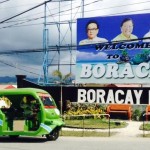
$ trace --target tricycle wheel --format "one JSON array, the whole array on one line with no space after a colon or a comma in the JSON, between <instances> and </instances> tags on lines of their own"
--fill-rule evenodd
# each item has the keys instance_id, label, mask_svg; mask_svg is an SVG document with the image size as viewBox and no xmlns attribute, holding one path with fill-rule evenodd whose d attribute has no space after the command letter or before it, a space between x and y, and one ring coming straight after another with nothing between
<instances>
[{"instance_id":1,"label":"tricycle wheel","mask_svg":"<svg viewBox=\"0 0 150 150\"><path fill-rule=\"evenodd\" d=\"M58 139L59 135L59 131L60 130L56 129L54 130L49 134L46 135L47 140L52 141L54 141Z\"/></svg>"}]
</instances>

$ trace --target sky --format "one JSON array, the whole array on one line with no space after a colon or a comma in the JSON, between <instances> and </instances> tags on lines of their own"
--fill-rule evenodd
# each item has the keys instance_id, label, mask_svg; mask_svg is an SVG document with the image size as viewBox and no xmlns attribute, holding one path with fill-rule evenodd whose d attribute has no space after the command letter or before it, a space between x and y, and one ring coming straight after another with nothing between
<instances>
[{"instance_id":1,"label":"sky","mask_svg":"<svg viewBox=\"0 0 150 150\"><path fill-rule=\"evenodd\" d=\"M22 74L26 75L30 77L38 78L43 76L43 68L42 68L44 53L43 51L39 52L32 52L35 50L43 48L44 10L44 5L41 6L19 16L11 19L10 18L34 7L45 2L44 0L0 0L0 65L0 77L9 76L13 77L17 74ZM71 19L76 22L77 19L83 17L85 18L101 16L110 16L130 14L150 13L150 1L146 0L124 0L126 1L118 0L84 0L84 14L82 8L83 0L77 0L67 1L63 0L59 2L59 0L52 0L51 2L47 3L46 12L47 17L46 17L48 33L48 45L51 46L62 45L69 45L73 44L76 45L76 30L77 26L76 23L68 24ZM58 68L57 64L59 59L58 58L58 51L52 51L48 53L48 62L49 66L48 73L50 78L52 73L52 72ZM76 51L66 51L60 52L60 63L67 64L71 63L75 64L76 60ZM70 66L68 65L60 66L60 71L66 74L70 72L75 73L75 65ZM21 53L14 53L19 50ZM60 27L58 22L61 22ZM4 20L9 19L8 22ZM29 50L29 52L26 51Z\"/></svg>"}]
</instances>

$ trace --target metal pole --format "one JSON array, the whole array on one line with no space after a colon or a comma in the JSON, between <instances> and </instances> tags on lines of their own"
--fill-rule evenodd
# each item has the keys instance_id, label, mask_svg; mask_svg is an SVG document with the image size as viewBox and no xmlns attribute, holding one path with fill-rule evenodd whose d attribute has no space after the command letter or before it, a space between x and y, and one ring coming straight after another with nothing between
<instances>
[{"instance_id":1,"label":"metal pole","mask_svg":"<svg viewBox=\"0 0 150 150\"><path fill-rule=\"evenodd\" d=\"M143 137L145 136L144 127L145 129L144 124L144 117L143 120Z\"/></svg>"},{"instance_id":2,"label":"metal pole","mask_svg":"<svg viewBox=\"0 0 150 150\"><path fill-rule=\"evenodd\" d=\"M145 115L149 115L145 113L143 115L143 137L145 137L145 130L144 117Z\"/></svg>"},{"instance_id":3,"label":"metal pole","mask_svg":"<svg viewBox=\"0 0 150 150\"><path fill-rule=\"evenodd\" d=\"M110 115L108 115L109 119L109 138L110 136Z\"/></svg>"},{"instance_id":4,"label":"metal pole","mask_svg":"<svg viewBox=\"0 0 150 150\"><path fill-rule=\"evenodd\" d=\"M85 124L84 119L85 121L85 115L83 115L83 135L84 137L85 128Z\"/></svg>"},{"instance_id":5,"label":"metal pole","mask_svg":"<svg viewBox=\"0 0 150 150\"><path fill-rule=\"evenodd\" d=\"M59 50L58 57L58 71L60 71L60 0L59 3L59 20L58 29L59 33L58 37L59 35L58 40L59 40L58 43L58 49L59 47L58 52Z\"/></svg>"},{"instance_id":6,"label":"metal pole","mask_svg":"<svg viewBox=\"0 0 150 150\"><path fill-rule=\"evenodd\" d=\"M46 28L46 21L47 23L46 16L46 4L47 4L45 1L44 10L44 23L43 38L43 42L44 56L43 65L44 79L44 84L47 84L48 82L48 53L47 49L48 45L47 46L48 42L47 44L48 40L48 30Z\"/></svg>"},{"instance_id":7,"label":"metal pole","mask_svg":"<svg viewBox=\"0 0 150 150\"><path fill-rule=\"evenodd\" d=\"M70 74L72 74L72 64L71 66L72 62L72 37L73 39L72 34L72 0L71 1L71 12L69 25L70 31L70 35L71 39L70 37L71 41L71 45L70 43L71 46L69 46L70 56ZM71 82L71 78L70 76L70 80Z\"/></svg>"},{"instance_id":8,"label":"metal pole","mask_svg":"<svg viewBox=\"0 0 150 150\"><path fill-rule=\"evenodd\" d=\"M62 115L62 111L63 111L62 107L63 107L62 94L62 82L61 85L61 117Z\"/></svg>"},{"instance_id":9,"label":"metal pole","mask_svg":"<svg viewBox=\"0 0 150 150\"><path fill-rule=\"evenodd\" d=\"M82 18L84 18L84 0L82 0Z\"/></svg>"}]
</instances>

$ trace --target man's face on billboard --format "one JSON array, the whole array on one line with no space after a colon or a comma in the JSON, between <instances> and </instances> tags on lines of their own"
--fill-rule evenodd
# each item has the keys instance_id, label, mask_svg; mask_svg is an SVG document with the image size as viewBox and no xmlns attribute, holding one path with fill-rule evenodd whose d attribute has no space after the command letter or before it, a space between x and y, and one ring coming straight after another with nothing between
<instances>
[{"instance_id":1,"label":"man's face on billboard","mask_svg":"<svg viewBox=\"0 0 150 150\"><path fill-rule=\"evenodd\" d=\"M97 28L97 24L95 23L90 23L87 28L87 34L89 39L91 39L91 40L97 36L99 29Z\"/></svg>"},{"instance_id":2,"label":"man's face on billboard","mask_svg":"<svg viewBox=\"0 0 150 150\"><path fill-rule=\"evenodd\" d=\"M131 20L124 22L121 28L121 30L124 36L127 36L125 37L130 38L130 36L133 30L133 24Z\"/></svg>"}]
</instances>

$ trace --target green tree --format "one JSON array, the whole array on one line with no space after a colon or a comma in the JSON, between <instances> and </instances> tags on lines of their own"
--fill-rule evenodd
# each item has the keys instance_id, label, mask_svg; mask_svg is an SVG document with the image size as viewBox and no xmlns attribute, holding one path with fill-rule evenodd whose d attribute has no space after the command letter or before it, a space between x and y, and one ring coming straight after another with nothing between
<instances>
[{"instance_id":1,"label":"green tree","mask_svg":"<svg viewBox=\"0 0 150 150\"><path fill-rule=\"evenodd\" d=\"M128 56L128 53L126 49L122 50L122 56Z\"/></svg>"},{"instance_id":2,"label":"green tree","mask_svg":"<svg viewBox=\"0 0 150 150\"><path fill-rule=\"evenodd\" d=\"M66 83L66 82L69 78L70 77L73 75L70 73L69 73L65 75L64 75L58 70L54 70L56 71L53 71L52 75L59 78L61 84L62 83Z\"/></svg>"}]
</instances>

